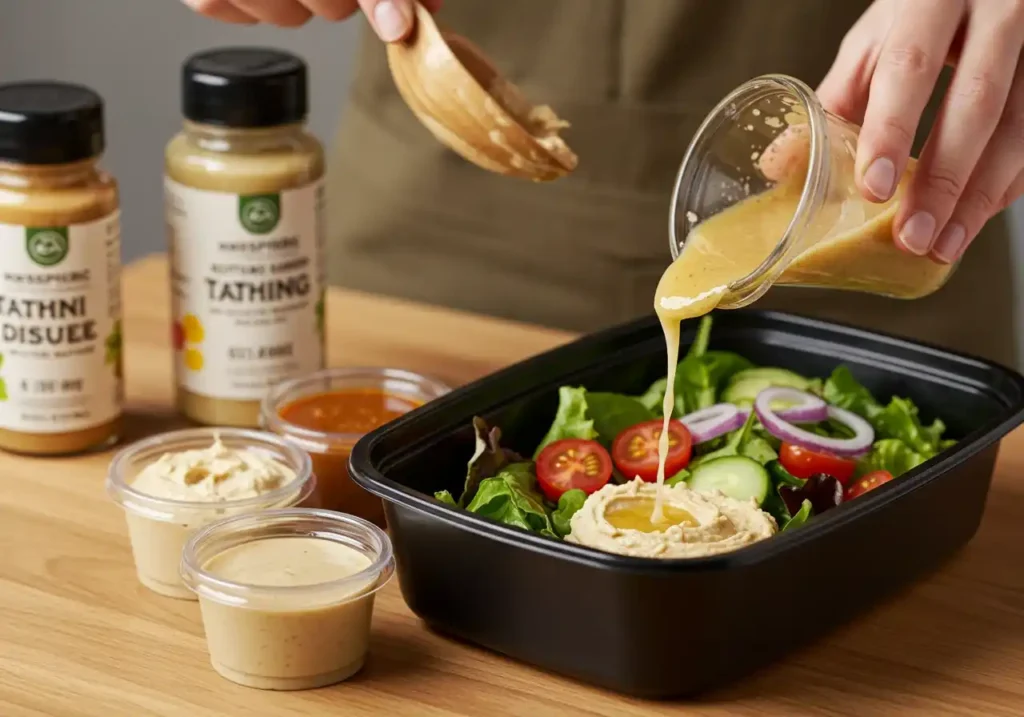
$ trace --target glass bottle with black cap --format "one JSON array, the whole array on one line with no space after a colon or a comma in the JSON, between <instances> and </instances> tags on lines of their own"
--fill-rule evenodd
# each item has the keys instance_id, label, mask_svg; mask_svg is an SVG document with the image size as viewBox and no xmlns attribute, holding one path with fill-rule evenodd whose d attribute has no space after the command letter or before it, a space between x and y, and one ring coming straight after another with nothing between
<instances>
[{"instance_id":1,"label":"glass bottle with black cap","mask_svg":"<svg viewBox=\"0 0 1024 717\"><path fill-rule=\"evenodd\" d=\"M120 252L119 198L116 181L97 165L105 147L103 102L96 93L85 87L54 82L25 82L0 85L0 449L32 455L74 454L108 446L118 440L122 407Z\"/></svg>"},{"instance_id":2,"label":"glass bottle with black cap","mask_svg":"<svg viewBox=\"0 0 1024 717\"><path fill-rule=\"evenodd\" d=\"M278 382L321 369L324 363L323 190L324 163L322 146L304 127L308 111L306 66L300 58L286 52L257 48L226 48L201 52L185 61L182 80L183 129L166 148L166 207L172 268L173 327L177 406L186 417L205 425L258 426L260 399Z\"/></svg>"}]
</instances>

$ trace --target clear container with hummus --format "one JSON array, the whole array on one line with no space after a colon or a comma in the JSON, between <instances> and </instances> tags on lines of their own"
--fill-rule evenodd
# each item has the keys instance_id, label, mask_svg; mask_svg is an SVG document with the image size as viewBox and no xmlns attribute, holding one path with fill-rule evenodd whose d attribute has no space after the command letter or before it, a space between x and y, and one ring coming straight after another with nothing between
<instances>
[{"instance_id":1,"label":"clear container with hummus","mask_svg":"<svg viewBox=\"0 0 1024 717\"><path fill-rule=\"evenodd\" d=\"M184 130L171 140L165 151L165 191L172 283L174 363L179 411L203 425L257 426L260 402L268 389L279 382L320 370L324 365L325 284L324 277L324 161L321 143L303 128L307 115L307 68L301 59L283 51L255 48L232 48L207 51L189 58L183 69Z\"/></svg>"},{"instance_id":2,"label":"clear container with hummus","mask_svg":"<svg viewBox=\"0 0 1024 717\"><path fill-rule=\"evenodd\" d=\"M449 392L450 387L435 379L405 370L373 367L347 367L327 370L279 385L264 399L260 421L264 428L278 434L310 454L317 479L319 503L323 508L351 513L381 525L385 524L381 500L358 486L349 478L348 463L351 449L362 436L414 409Z\"/></svg>"},{"instance_id":3,"label":"clear container with hummus","mask_svg":"<svg viewBox=\"0 0 1024 717\"><path fill-rule=\"evenodd\" d=\"M670 219L670 244L673 258L685 257L663 278L658 297L679 296L694 304L694 287L707 285L716 294L721 280L727 281L727 291L709 302L721 308L738 308L752 303L774 284L852 290L905 299L919 298L940 289L956 267L902 251L892 239L892 224L901 198L917 163L912 159L891 200L881 204L865 200L854 183L858 127L824 110L813 92L804 82L782 75L767 75L747 82L728 95L705 119L687 150L676 181Z\"/></svg>"},{"instance_id":4,"label":"clear container with hummus","mask_svg":"<svg viewBox=\"0 0 1024 717\"><path fill-rule=\"evenodd\" d=\"M53 82L24 82L0 85L0 449L32 455L72 454L106 447L118 440L123 396L122 367L119 198L116 181L97 165L105 146L102 98L86 87Z\"/></svg>"},{"instance_id":5,"label":"clear container with hummus","mask_svg":"<svg viewBox=\"0 0 1024 717\"><path fill-rule=\"evenodd\" d=\"M161 595L194 600L194 595L181 581L179 567L183 546L197 529L228 516L308 504L316 488L310 458L304 451L274 435L253 430L201 428L169 432L137 442L119 452L112 461L106 483L107 493L124 508L139 582Z\"/></svg>"},{"instance_id":6,"label":"clear container with hummus","mask_svg":"<svg viewBox=\"0 0 1024 717\"><path fill-rule=\"evenodd\" d=\"M392 578L394 562L390 540L381 529L357 517L324 510L291 509L230 518L209 526L192 537L182 553L181 572L184 583L198 595L211 662L216 671L228 680L254 688L277 690L313 689L343 681L360 670L367 656L375 594Z\"/></svg>"}]
</instances>

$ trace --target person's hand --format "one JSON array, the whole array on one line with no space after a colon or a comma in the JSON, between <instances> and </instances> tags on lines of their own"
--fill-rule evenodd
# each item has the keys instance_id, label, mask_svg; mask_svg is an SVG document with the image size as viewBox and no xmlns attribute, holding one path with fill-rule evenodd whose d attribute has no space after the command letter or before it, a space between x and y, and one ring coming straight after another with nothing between
<instances>
[{"instance_id":1,"label":"person's hand","mask_svg":"<svg viewBox=\"0 0 1024 717\"><path fill-rule=\"evenodd\" d=\"M986 222L1024 193L1024 63L1020 62L1024 37L1024 0L876 0L845 37L836 60L817 92L826 109L862 126L856 159L858 188L866 198L881 202L890 198L906 167L916 129L945 63L955 64L955 70L937 118L921 154L916 173L894 223L894 238L905 250L947 263L957 260Z\"/></svg>"},{"instance_id":2,"label":"person's hand","mask_svg":"<svg viewBox=\"0 0 1024 717\"><path fill-rule=\"evenodd\" d=\"M201 14L226 22L240 24L252 24L263 22L285 27L301 26L315 16L334 21L346 19L361 9L365 14L376 34L387 43L404 39L413 27L414 19L413 0L182 0L189 6ZM419 0L427 9L434 13L440 7L442 0Z\"/></svg>"}]
</instances>

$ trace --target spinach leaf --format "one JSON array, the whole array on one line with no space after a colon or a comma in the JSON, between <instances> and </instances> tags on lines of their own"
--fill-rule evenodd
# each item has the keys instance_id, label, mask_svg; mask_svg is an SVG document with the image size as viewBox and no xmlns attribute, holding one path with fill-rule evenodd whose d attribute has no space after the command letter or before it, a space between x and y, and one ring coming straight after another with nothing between
<instances>
[{"instance_id":1,"label":"spinach leaf","mask_svg":"<svg viewBox=\"0 0 1024 717\"><path fill-rule=\"evenodd\" d=\"M886 470L896 478L929 459L931 455L915 451L902 441L895 438L887 438L875 442L869 454L861 459L858 463L857 474L862 475L875 470Z\"/></svg>"},{"instance_id":2,"label":"spinach leaf","mask_svg":"<svg viewBox=\"0 0 1024 717\"><path fill-rule=\"evenodd\" d=\"M709 350L703 355L703 360L708 370L710 380L717 394L735 373L755 367L753 363L744 357L733 352Z\"/></svg>"},{"instance_id":3,"label":"spinach leaf","mask_svg":"<svg viewBox=\"0 0 1024 717\"><path fill-rule=\"evenodd\" d=\"M773 485L768 492L762 505L761 509L771 515L780 528L790 520L791 516L787 506L778 491L779 485Z\"/></svg>"},{"instance_id":4,"label":"spinach leaf","mask_svg":"<svg viewBox=\"0 0 1024 717\"><path fill-rule=\"evenodd\" d=\"M562 494L555 509L551 515L551 522L555 533L558 537L563 538L571 533L571 518L577 511L581 509L587 498L587 494L582 489L572 489Z\"/></svg>"},{"instance_id":5,"label":"spinach leaf","mask_svg":"<svg viewBox=\"0 0 1024 717\"><path fill-rule=\"evenodd\" d=\"M674 416L680 417L694 411L713 405L715 401L715 389L709 368L703 359L708 347L712 321L710 316L704 316L700 321L696 335L685 357L677 365L674 383Z\"/></svg>"},{"instance_id":6,"label":"spinach leaf","mask_svg":"<svg viewBox=\"0 0 1024 717\"><path fill-rule=\"evenodd\" d=\"M806 481L793 475L777 460L774 460L765 465L774 483L778 485L786 485L797 488L801 488L805 485Z\"/></svg>"},{"instance_id":7,"label":"spinach leaf","mask_svg":"<svg viewBox=\"0 0 1024 717\"><path fill-rule=\"evenodd\" d=\"M450 492L446 490L436 492L434 497L439 501L463 507L472 500L482 480L494 476L509 463L524 460L517 452L500 447L501 430L496 427L490 428L481 417L473 417L473 423L476 445L474 453L467 464L467 473L462 494L456 502Z\"/></svg>"},{"instance_id":8,"label":"spinach leaf","mask_svg":"<svg viewBox=\"0 0 1024 717\"><path fill-rule=\"evenodd\" d=\"M810 500L804 500L798 512L783 524L781 524L780 532L798 528L806 524L812 514L812 504Z\"/></svg>"},{"instance_id":9,"label":"spinach leaf","mask_svg":"<svg viewBox=\"0 0 1024 717\"><path fill-rule=\"evenodd\" d=\"M769 442L752 431L757 420L754 412L752 410L741 428L726 435L726 441L723 447L700 456L691 460L689 467L693 468L707 461L726 456L742 455L764 464L778 457L776 452Z\"/></svg>"},{"instance_id":10,"label":"spinach leaf","mask_svg":"<svg viewBox=\"0 0 1024 717\"><path fill-rule=\"evenodd\" d=\"M651 411L656 413L658 416L662 415L662 407L667 386L667 378L664 377L654 382L643 395L636 397L639 402Z\"/></svg>"},{"instance_id":11,"label":"spinach leaf","mask_svg":"<svg viewBox=\"0 0 1024 717\"><path fill-rule=\"evenodd\" d=\"M619 394L596 392L586 392L584 399L586 404L586 415L591 419L599 440L608 447L623 430L639 423L657 418L656 414L647 408L635 398Z\"/></svg>"},{"instance_id":12,"label":"spinach leaf","mask_svg":"<svg viewBox=\"0 0 1024 717\"><path fill-rule=\"evenodd\" d=\"M495 477L485 479L481 482L473 500L466 506L466 510L496 521L521 528L550 537L557 537L554 531L543 502L543 497L537 489L531 463L516 463L509 465Z\"/></svg>"},{"instance_id":13,"label":"spinach leaf","mask_svg":"<svg viewBox=\"0 0 1024 717\"><path fill-rule=\"evenodd\" d=\"M535 459L546 446L556 441L569 438L586 439L593 439L598 436L594 426L594 421L588 418L587 409L586 390L581 387L561 386L559 390L559 405L553 422L547 433L538 446L534 454Z\"/></svg>"}]
</instances>

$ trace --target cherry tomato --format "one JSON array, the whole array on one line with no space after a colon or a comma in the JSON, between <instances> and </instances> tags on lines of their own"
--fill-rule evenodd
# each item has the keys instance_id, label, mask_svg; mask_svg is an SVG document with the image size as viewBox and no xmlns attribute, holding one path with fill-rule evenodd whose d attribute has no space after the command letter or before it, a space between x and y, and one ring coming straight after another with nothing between
<instances>
[{"instance_id":1,"label":"cherry tomato","mask_svg":"<svg viewBox=\"0 0 1024 717\"><path fill-rule=\"evenodd\" d=\"M552 501L557 501L562 494L572 489L581 489L588 494L595 492L608 482L612 473L612 461L606 449L596 441L579 439L563 439L550 444L543 449L536 460L536 469L539 486L545 497Z\"/></svg>"},{"instance_id":2,"label":"cherry tomato","mask_svg":"<svg viewBox=\"0 0 1024 717\"><path fill-rule=\"evenodd\" d=\"M656 482L658 465L658 446L663 426L663 419L654 419L627 428L615 438L612 447L612 455L615 465L626 478L631 480L638 476L646 482ZM666 461L665 474L666 478L673 476L688 465L692 451L692 438L686 426L678 420L670 420L669 425L669 449Z\"/></svg>"},{"instance_id":3,"label":"cherry tomato","mask_svg":"<svg viewBox=\"0 0 1024 717\"><path fill-rule=\"evenodd\" d=\"M866 474L849 486L844 497L848 500L858 497L893 479L893 475L887 471L883 470L878 470Z\"/></svg>"},{"instance_id":4,"label":"cherry tomato","mask_svg":"<svg viewBox=\"0 0 1024 717\"><path fill-rule=\"evenodd\" d=\"M816 474L823 473L836 478L842 485L846 486L853 475L857 464L854 460L836 456L824 451L815 451L788 443L783 443L779 453L779 460L783 467L796 477L803 479L807 479Z\"/></svg>"}]
</instances>

